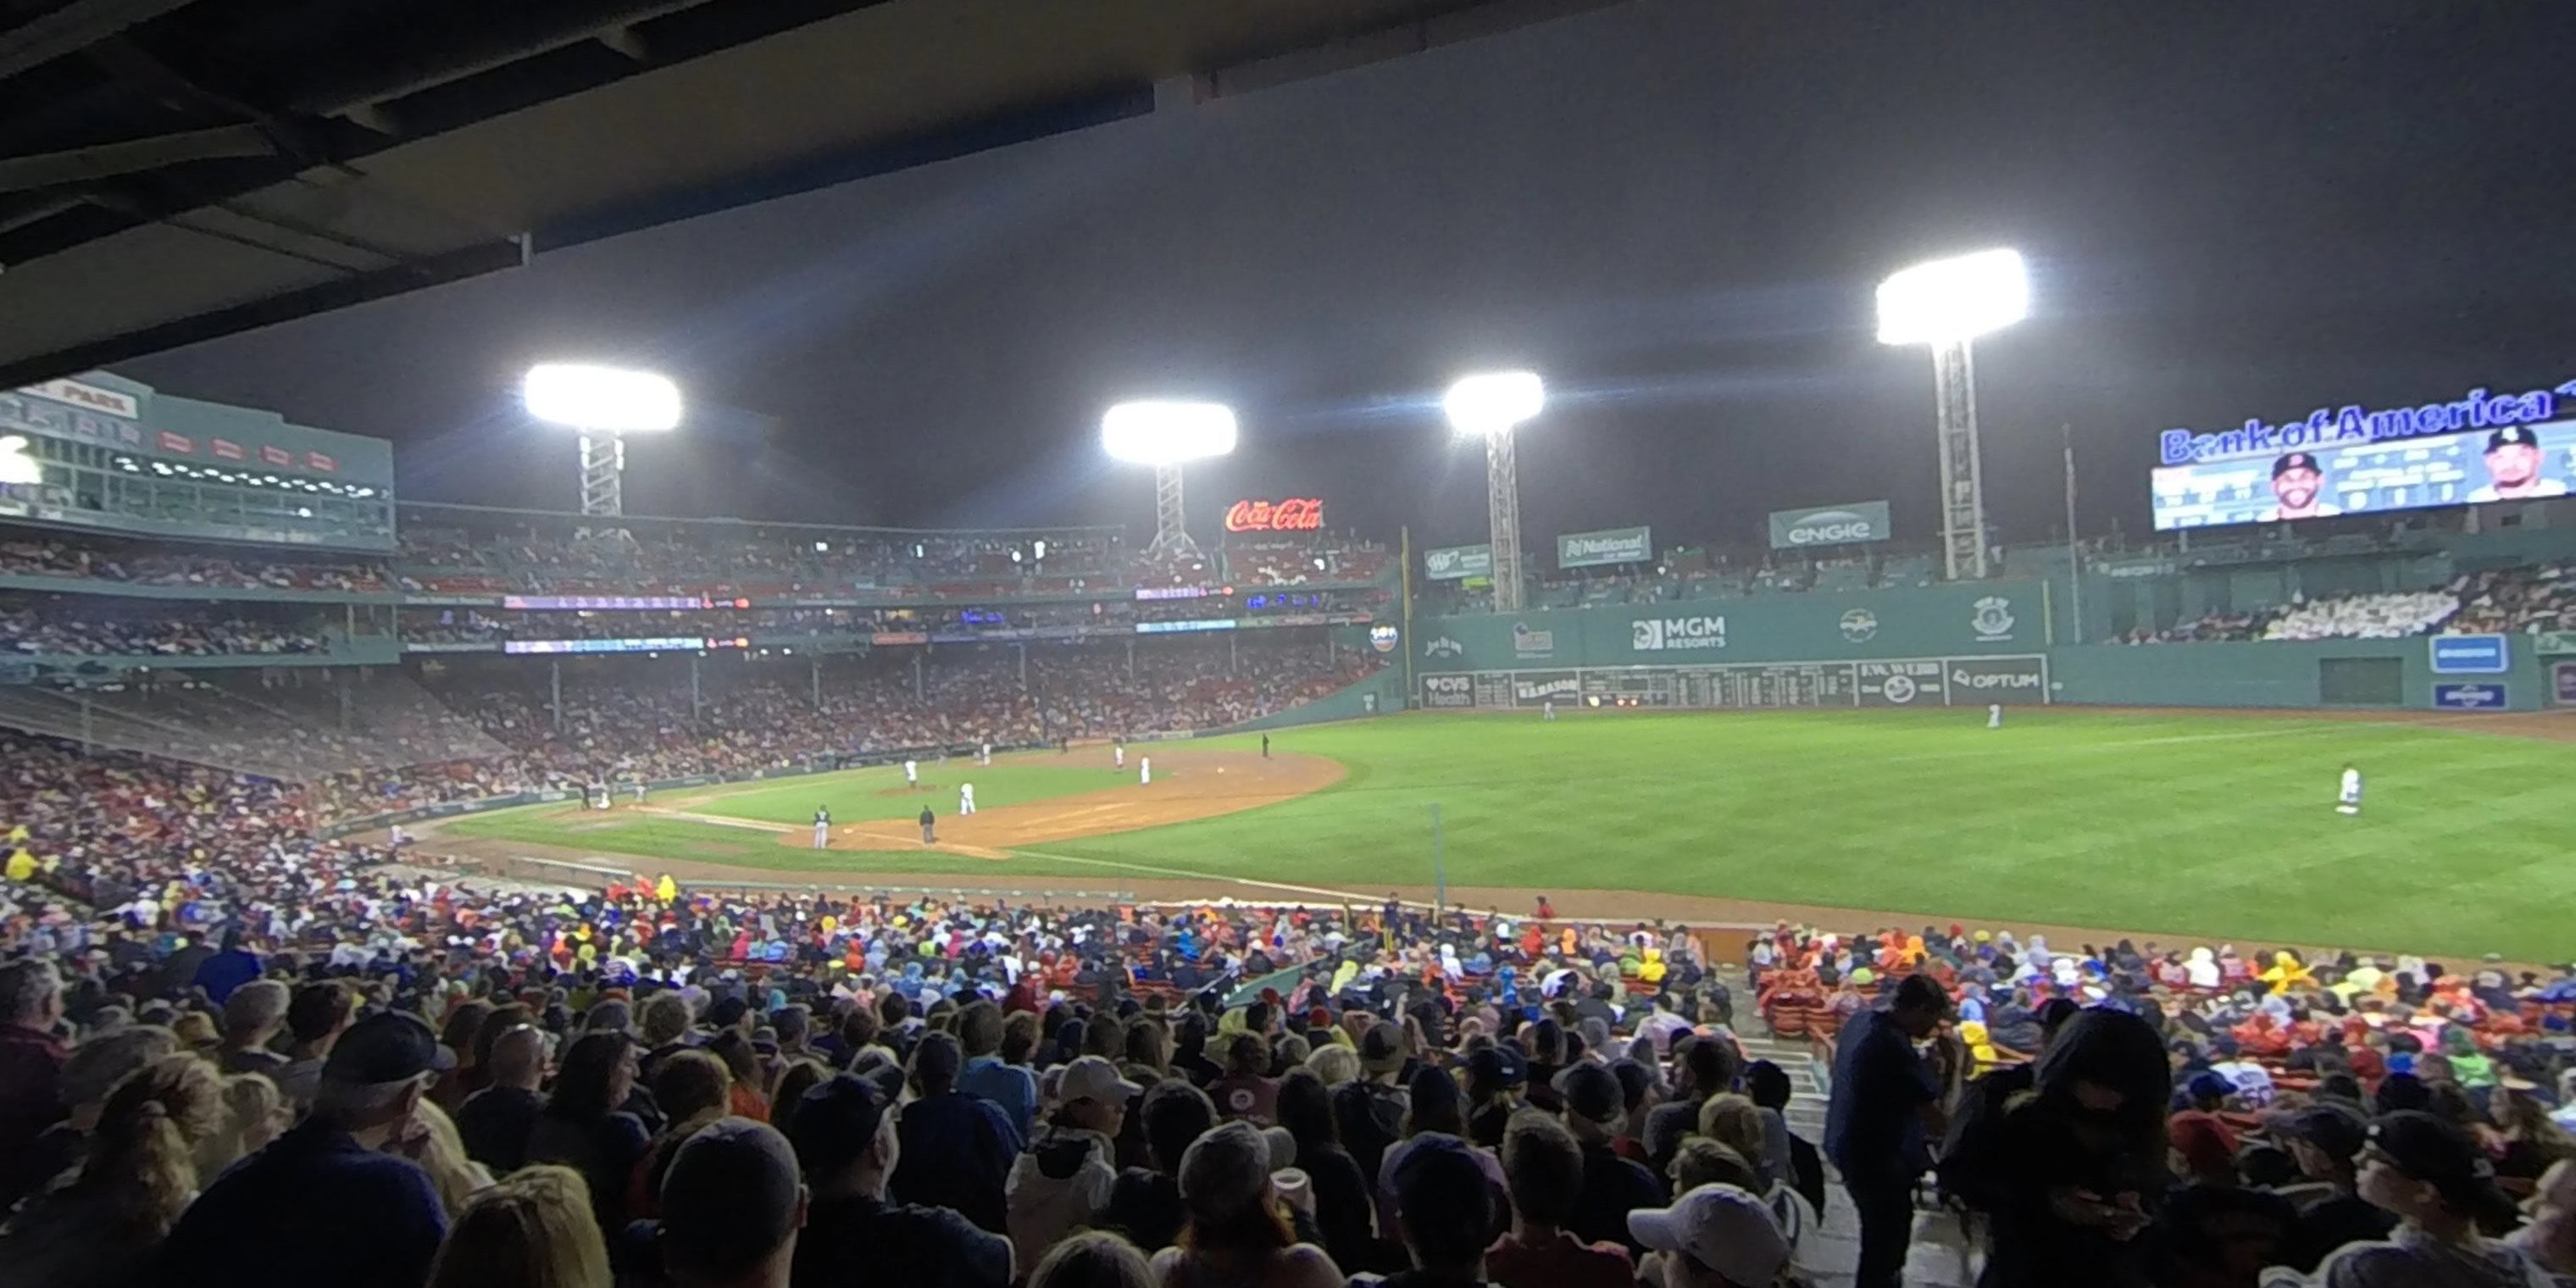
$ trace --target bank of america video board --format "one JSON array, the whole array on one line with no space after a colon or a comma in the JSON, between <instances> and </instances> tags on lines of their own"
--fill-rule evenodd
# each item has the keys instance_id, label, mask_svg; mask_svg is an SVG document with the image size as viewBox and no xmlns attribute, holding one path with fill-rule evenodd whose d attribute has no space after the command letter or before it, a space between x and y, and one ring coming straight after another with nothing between
<instances>
[{"instance_id":1,"label":"bank of america video board","mask_svg":"<svg viewBox=\"0 0 2576 1288\"><path fill-rule=\"evenodd\" d=\"M2569 495L2576 487L2576 380L2556 388L2502 393L2477 388L2455 401L2379 410L2353 405L2317 409L2304 419L2273 424L2250 418L2242 427L2213 434L2173 428L2160 435L2161 464L2152 474L2153 521L2158 530L2279 521Z\"/></svg>"}]
</instances>

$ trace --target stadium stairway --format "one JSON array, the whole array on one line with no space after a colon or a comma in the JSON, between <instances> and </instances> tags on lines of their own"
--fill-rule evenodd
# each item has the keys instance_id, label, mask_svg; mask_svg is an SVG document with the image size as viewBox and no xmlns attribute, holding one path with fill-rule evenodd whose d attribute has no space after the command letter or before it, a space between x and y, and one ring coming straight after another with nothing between
<instances>
[{"instance_id":1,"label":"stadium stairway","mask_svg":"<svg viewBox=\"0 0 2576 1288\"><path fill-rule=\"evenodd\" d=\"M1748 1060L1770 1060L1790 1075L1794 1096L1784 1115L1793 1134L1820 1146L1824 1133L1828 1086L1827 1070L1814 1057L1807 1041L1738 1033L1738 1040ZM1849 1288L1858 1257L1857 1218L1837 1180L1829 1176L1828 1203L1819 1228L1809 1236L1801 1255L1803 1267L1812 1273L1817 1288ZM1908 1288L1964 1288L1974 1282L1957 1250L1938 1237L1949 1223L1932 1213L1918 1214L1916 1243L1910 1253L1904 1281Z\"/></svg>"}]
</instances>

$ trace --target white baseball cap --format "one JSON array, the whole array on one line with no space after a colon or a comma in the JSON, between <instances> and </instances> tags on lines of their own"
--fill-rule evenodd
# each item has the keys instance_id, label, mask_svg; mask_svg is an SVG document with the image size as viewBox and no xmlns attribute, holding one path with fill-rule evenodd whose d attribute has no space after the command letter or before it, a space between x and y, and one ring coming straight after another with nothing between
<instances>
[{"instance_id":1,"label":"white baseball cap","mask_svg":"<svg viewBox=\"0 0 2576 1288\"><path fill-rule=\"evenodd\" d=\"M1100 1056L1083 1056L1070 1063L1061 1074L1056 1091L1058 1099L1063 1102L1086 1099L1123 1104L1142 1090L1139 1085L1120 1077L1115 1066Z\"/></svg>"},{"instance_id":2,"label":"white baseball cap","mask_svg":"<svg viewBox=\"0 0 2576 1288\"><path fill-rule=\"evenodd\" d=\"M1648 1249L1687 1255L1739 1288L1768 1288L1791 1261L1790 1247L1769 1207L1740 1187L1710 1182L1687 1192L1666 1209L1632 1211L1627 1218L1631 1234Z\"/></svg>"}]
</instances>

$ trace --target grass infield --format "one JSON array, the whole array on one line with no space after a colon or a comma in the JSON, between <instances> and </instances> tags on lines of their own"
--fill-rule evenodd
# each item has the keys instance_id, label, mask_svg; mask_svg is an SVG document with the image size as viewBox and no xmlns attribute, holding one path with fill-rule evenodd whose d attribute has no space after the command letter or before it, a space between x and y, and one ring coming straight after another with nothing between
<instances>
[{"instance_id":1,"label":"grass infield","mask_svg":"<svg viewBox=\"0 0 2576 1288\"><path fill-rule=\"evenodd\" d=\"M1670 892L1872 909L1917 908L2032 922L2136 928L2238 941L2401 946L2428 953L2555 962L2576 953L2565 908L2576 905L2576 864L2563 831L2576 777L2576 745L2490 735L2469 728L2337 719L2013 709L2003 730L1985 729L1983 710L1721 714L1573 713L1551 724L1520 716L1411 716L1278 732L1277 748L1341 761L1348 776L1315 794L1223 817L1045 845L1004 864L1012 876L1101 875L1104 870L1249 877L1363 891L1430 881L1436 805L1448 881L1459 885ZM777 869L995 874L995 862L906 852L800 851L739 827L538 807L446 823L461 834ZM801 825L825 802L837 821L909 816L920 809L893 768L690 797L690 810ZM1099 768L951 764L921 771L943 817L967 774L986 808L1096 790L1120 780ZM2367 775L2366 812L2354 819L2334 812L2336 777L2347 760ZM1252 746L1232 738L1191 746Z\"/></svg>"}]
</instances>

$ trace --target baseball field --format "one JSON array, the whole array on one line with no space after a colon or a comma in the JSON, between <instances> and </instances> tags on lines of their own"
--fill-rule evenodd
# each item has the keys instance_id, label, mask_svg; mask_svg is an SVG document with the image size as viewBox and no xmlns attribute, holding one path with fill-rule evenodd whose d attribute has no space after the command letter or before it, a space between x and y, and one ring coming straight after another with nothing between
<instances>
[{"instance_id":1,"label":"baseball field","mask_svg":"<svg viewBox=\"0 0 2576 1288\"><path fill-rule=\"evenodd\" d=\"M2569 958L2576 871L2566 821L2576 793L2576 720L2019 709L1990 731L1981 710L1719 714L1417 715L1281 731L1267 760L1253 737L1130 746L1121 771L1106 747L923 764L917 789L894 767L667 794L605 812L545 805L450 821L434 830L470 853L582 859L710 878L925 877L947 885L1085 887L1318 899L1428 890L1437 858L1453 898L1520 909L1542 891L1568 912L1706 919L1846 908L1845 926L1959 920L2255 946L2282 943L2550 962ZM2348 761L2368 776L2365 811L2349 818L2333 809L2337 775ZM923 846L915 818L925 804L938 814L939 844ZM979 814L955 818L959 784L975 785ZM816 807L832 812L828 847L812 847ZM1136 781L1142 755L1155 758L1154 783Z\"/></svg>"}]
</instances>

